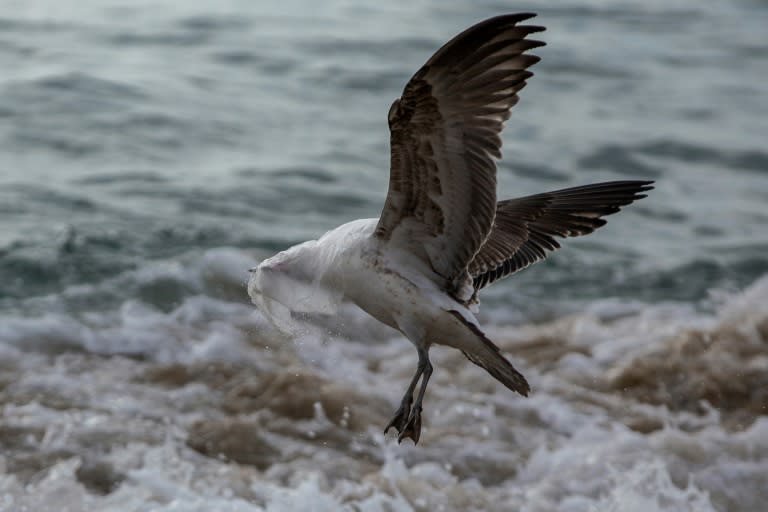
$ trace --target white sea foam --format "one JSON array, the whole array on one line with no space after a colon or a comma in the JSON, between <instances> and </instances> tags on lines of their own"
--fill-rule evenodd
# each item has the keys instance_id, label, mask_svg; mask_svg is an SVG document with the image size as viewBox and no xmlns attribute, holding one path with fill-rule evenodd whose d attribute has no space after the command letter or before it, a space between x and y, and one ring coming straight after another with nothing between
<instances>
[{"instance_id":1,"label":"white sea foam","mask_svg":"<svg viewBox=\"0 0 768 512\"><path fill-rule=\"evenodd\" d=\"M623 308L604 303L549 324L493 328L488 330L529 377L535 390L528 400L515 397L451 350L434 351L435 375L426 403L424 432L418 448L384 439L379 431L413 372L416 357L407 341L385 331L366 339L366 326L380 329L353 309L331 330L316 321L297 339L282 338L248 305L192 294L168 314L138 302L127 302L116 314L75 319L58 313L32 320L2 323L4 366L16 375L3 391L6 447L0 480L0 511L91 510L124 511L391 510L499 510L587 512L598 511L757 510L768 496L768 421L763 417L734 432L724 425L724 412L709 407L704 413L641 401L607 387L613 375L694 332L727 333L732 328L745 334L744 343L766 343L761 333L768 296L767 276L725 301L713 315L678 304ZM235 442L232 457L266 443L255 459L267 461L263 469L197 453L193 432L201 421L210 442ZM96 458L117 474L114 490L103 496L84 486L88 479L77 472ZM349 327L344 339L333 334L339 327ZM32 453L42 460L40 466L28 461Z\"/></svg>"}]
</instances>

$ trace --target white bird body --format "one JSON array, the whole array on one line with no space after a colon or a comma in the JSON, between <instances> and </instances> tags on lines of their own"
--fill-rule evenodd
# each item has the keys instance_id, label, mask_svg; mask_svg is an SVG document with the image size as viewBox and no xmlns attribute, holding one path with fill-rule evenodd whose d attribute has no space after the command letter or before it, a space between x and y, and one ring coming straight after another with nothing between
<instances>
[{"instance_id":1,"label":"white bird body","mask_svg":"<svg viewBox=\"0 0 768 512\"><path fill-rule=\"evenodd\" d=\"M380 218L357 220L343 225L314 240L293 247L262 262L252 273L248 288L252 301L282 330L291 332L293 312L335 314L341 301L350 301L379 321L403 333L416 347L420 363L394 417L386 428L395 427L401 440L407 437L417 443L420 435L422 402L432 370L428 355L429 346L436 343L462 350L465 356L512 390L526 396L530 385L483 333L473 313L478 292L487 285L535 263L560 246L555 237L585 236L606 223L601 219L640 198L650 188L650 181L621 181L582 186L497 202L495 159L501 158L501 130L531 73L528 69L540 59L525 52L545 44L527 37L545 29L521 24L534 14L515 14L494 17L467 29L440 48L411 79L389 110L391 157L389 190ZM412 396L420 378L421 384L415 403Z\"/></svg>"},{"instance_id":2,"label":"white bird body","mask_svg":"<svg viewBox=\"0 0 768 512\"><path fill-rule=\"evenodd\" d=\"M278 297L281 304L292 312L334 314L342 301L351 302L379 321L401 332L417 345L425 348L433 342L464 350L468 348L461 335L466 327L447 311L459 311L468 322L478 325L472 312L440 288L435 274L423 260L393 244L384 243L372 236L379 219L359 219L335 228L316 240L297 245L262 262L252 274L249 283L249 293L254 301L261 302L264 297ZM296 281L303 282L305 292L286 297L281 291L288 287L298 288Z\"/></svg>"}]
</instances>

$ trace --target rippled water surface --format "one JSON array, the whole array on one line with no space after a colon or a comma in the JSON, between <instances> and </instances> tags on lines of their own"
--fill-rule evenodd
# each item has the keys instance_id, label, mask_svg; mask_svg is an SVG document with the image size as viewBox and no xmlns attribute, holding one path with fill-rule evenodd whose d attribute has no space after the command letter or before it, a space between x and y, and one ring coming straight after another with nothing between
<instances>
[{"instance_id":1,"label":"rippled water surface","mask_svg":"<svg viewBox=\"0 0 768 512\"><path fill-rule=\"evenodd\" d=\"M768 3L748 0L708 5L693 0L612 2L583 0L537 3L426 1L145 2L147 1L4 1L0 10L0 268L0 511L228 511L287 510L756 511L768 500L768 77ZM535 50L542 57L507 126L498 182L502 198L610 179L656 179L656 190L588 238L566 241L563 251L485 292L481 317L490 336L528 377L534 393L522 400L451 350L432 350L436 370L425 403L425 427L418 448L380 434L413 372L417 356L408 341L350 308L331 328L315 326L293 341L282 338L246 300L247 270L265 257L352 219L378 216L387 186L389 158L386 112L411 74L446 40L481 18L512 11L535 11L548 46Z\"/></svg>"}]
</instances>

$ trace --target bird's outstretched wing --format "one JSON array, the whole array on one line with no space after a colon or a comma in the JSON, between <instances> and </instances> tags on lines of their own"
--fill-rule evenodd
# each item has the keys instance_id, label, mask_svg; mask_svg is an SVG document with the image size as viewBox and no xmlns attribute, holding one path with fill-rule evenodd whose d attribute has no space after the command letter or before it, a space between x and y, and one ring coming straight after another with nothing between
<instances>
[{"instance_id":1,"label":"bird's outstretched wing","mask_svg":"<svg viewBox=\"0 0 768 512\"><path fill-rule=\"evenodd\" d=\"M571 237L585 235L592 232L606 223L601 217L618 212L620 208L646 196L642 193L652 189L652 181L614 181L570 188L498 202L493 228L488 238L468 267L474 286L478 290L498 279L505 277L547 257L548 253L561 247L555 237Z\"/></svg>"},{"instance_id":2,"label":"bird's outstretched wing","mask_svg":"<svg viewBox=\"0 0 768 512\"><path fill-rule=\"evenodd\" d=\"M435 272L444 278L449 285L466 276L467 267L490 233L496 212L496 168L494 160L501 157L499 135L521 90L532 73L526 69L540 59L523 53L544 43L526 38L530 34L541 31L543 27L519 25L534 14L516 14L494 17L467 29L438 50L407 84L401 98L394 102L388 115L391 137L391 170L388 195L374 236L410 251L427 261Z\"/></svg>"}]
</instances>

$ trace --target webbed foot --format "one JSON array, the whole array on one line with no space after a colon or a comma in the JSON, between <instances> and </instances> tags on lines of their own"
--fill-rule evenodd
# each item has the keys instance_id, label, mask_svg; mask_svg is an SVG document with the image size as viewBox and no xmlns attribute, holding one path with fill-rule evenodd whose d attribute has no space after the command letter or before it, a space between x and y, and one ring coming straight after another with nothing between
<instances>
[{"instance_id":1,"label":"webbed foot","mask_svg":"<svg viewBox=\"0 0 768 512\"><path fill-rule=\"evenodd\" d=\"M385 428L383 433L386 434L393 426L397 431L401 435L408 422L410 414L410 401L403 401L393 417Z\"/></svg>"},{"instance_id":2,"label":"webbed foot","mask_svg":"<svg viewBox=\"0 0 768 512\"><path fill-rule=\"evenodd\" d=\"M417 405L411 412L410 416L405 424L403 429L399 430L398 443L401 443L403 439L408 438L413 439L414 445L418 443L420 437L421 427L421 406Z\"/></svg>"}]
</instances>

